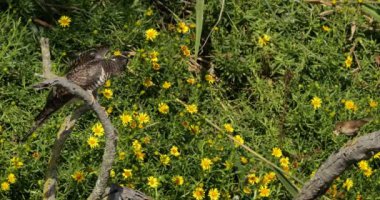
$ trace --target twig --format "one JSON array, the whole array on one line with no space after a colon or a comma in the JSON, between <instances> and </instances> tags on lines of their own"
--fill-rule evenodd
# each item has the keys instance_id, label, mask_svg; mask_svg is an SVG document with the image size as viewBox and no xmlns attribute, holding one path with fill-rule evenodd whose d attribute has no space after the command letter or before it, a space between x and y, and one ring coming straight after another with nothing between
<instances>
[{"instance_id":1,"label":"twig","mask_svg":"<svg viewBox=\"0 0 380 200\"><path fill-rule=\"evenodd\" d=\"M43 194L43 199L48 200L55 200L55 193L57 185L57 171L59 158L65 142L71 133L74 125L79 118L82 114L89 110L89 106L85 105L75 110L71 115L67 116L62 124L60 129L57 134L57 138L52 149L52 153L49 160L48 168L46 174L46 180L44 185Z\"/></svg>"},{"instance_id":2,"label":"twig","mask_svg":"<svg viewBox=\"0 0 380 200\"><path fill-rule=\"evenodd\" d=\"M33 18L33 22L40 25L44 27L51 28L49 29L53 28L53 26L47 22L42 20L38 18Z\"/></svg>"},{"instance_id":3,"label":"twig","mask_svg":"<svg viewBox=\"0 0 380 200\"><path fill-rule=\"evenodd\" d=\"M199 52L201 53L207 42L213 32L214 32L215 28L220 23L224 9L225 4L225 0L221 0L221 8L217 22L216 22L206 38L202 46L200 47Z\"/></svg>"},{"instance_id":4,"label":"twig","mask_svg":"<svg viewBox=\"0 0 380 200\"><path fill-rule=\"evenodd\" d=\"M361 160L365 160L371 158L375 154L380 151L380 131L376 131L363 136L357 138L353 141L349 141L346 146L342 147L338 152L331 155L321 166L317 171L314 176L304 185L301 191L296 199L301 200L315 199L326 192L335 178L339 176L347 169L353 164Z\"/></svg>"},{"instance_id":5,"label":"twig","mask_svg":"<svg viewBox=\"0 0 380 200\"><path fill-rule=\"evenodd\" d=\"M52 68L50 52L49 47L49 39L47 38L42 37L40 40L41 49L43 65L43 74L44 78L49 79L55 77L57 77L53 74L52 73Z\"/></svg>"}]
</instances>

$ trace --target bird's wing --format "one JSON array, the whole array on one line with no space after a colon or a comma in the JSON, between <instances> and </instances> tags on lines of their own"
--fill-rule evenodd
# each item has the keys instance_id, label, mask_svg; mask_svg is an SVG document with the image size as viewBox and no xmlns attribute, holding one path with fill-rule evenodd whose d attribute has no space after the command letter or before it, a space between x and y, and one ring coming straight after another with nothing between
<instances>
[{"instance_id":1,"label":"bird's wing","mask_svg":"<svg viewBox=\"0 0 380 200\"><path fill-rule=\"evenodd\" d=\"M80 86L84 89L87 90L94 90L100 86L105 82L107 77L103 67L105 64L106 60L102 59L96 59L94 60L89 62L83 65L77 67L70 71L66 76L67 79Z\"/></svg>"},{"instance_id":2,"label":"bird's wing","mask_svg":"<svg viewBox=\"0 0 380 200\"><path fill-rule=\"evenodd\" d=\"M85 64L95 59L103 59L109 50L109 47L105 46L102 46L95 49L90 50L80 53L78 57L74 60L71 63L69 69L73 69L77 67Z\"/></svg>"}]
</instances>

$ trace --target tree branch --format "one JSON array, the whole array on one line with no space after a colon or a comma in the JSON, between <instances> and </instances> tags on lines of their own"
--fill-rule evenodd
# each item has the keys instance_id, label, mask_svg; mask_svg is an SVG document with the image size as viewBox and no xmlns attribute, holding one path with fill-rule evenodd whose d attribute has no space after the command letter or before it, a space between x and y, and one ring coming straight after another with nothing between
<instances>
[{"instance_id":1,"label":"tree branch","mask_svg":"<svg viewBox=\"0 0 380 200\"><path fill-rule=\"evenodd\" d=\"M331 155L321 166L315 174L303 187L298 195L296 199L299 200L304 200L315 199L324 194L330 186L333 181L347 169L353 164L361 160L369 159L375 154L380 151L380 131L376 131L363 136L357 138L349 142L337 152Z\"/></svg>"},{"instance_id":2,"label":"tree branch","mask_svg":"<svg viewBox=\"0 0 380 200\"><path fill-rule=\"evenodd\" d=\"M49 39L47 38L42 37L40 40L41 51L42 55L43 69L43 74L44 78L49 79L55 77L56 77L52 72L52 68L50 52L49 45Z\"/></svg>"},{"instance_id":3,"label":"tree branch","mask_svg":"<svg viewBox=\"0 0 380 200\"><path fill-rule=\"evenodd\" d=\"M48 168L46 174L46 180L44 185L43 194L43 198L46 200L55 200L55 193L57 185L57 171L59 158L65 142L71 133L74 125L79 118L82 114L89 110L89 106L83 105L74 111L71 115L67 116L62 124L60 129L57 134L57 138L52 149L52 153L49 161Z\"/></svg>"}]
</instances>

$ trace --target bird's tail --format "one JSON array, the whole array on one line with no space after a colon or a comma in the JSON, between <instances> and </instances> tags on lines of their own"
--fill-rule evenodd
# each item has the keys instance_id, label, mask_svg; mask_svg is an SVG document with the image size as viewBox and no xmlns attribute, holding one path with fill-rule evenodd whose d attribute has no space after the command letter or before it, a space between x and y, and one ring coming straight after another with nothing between
<instances>
[{"instance_id":1,"label":"bird's tail","mask_svg":"<svg viewBox=\"0 0 380 200\"><path fill-rule=\"evenodd\" d=\"M29 130L23 137L21 140L21 142L25 142L30 136L32 134L56 111L60 108L45 106L43 110L37 115L34 121L34 123L32 127Z\"/></svg>"}]
</instances>

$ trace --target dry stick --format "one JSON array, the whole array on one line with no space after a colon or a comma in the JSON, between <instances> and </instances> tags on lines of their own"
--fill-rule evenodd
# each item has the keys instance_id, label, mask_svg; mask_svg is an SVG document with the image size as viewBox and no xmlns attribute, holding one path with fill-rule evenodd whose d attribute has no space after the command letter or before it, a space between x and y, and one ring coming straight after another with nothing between
<instances>
[{"instance_id":1,"label":"dry stick","mask_svg":"<svg viewBox=\"0 0 380 200\"><path fill-rule=\"evenodd\" d=\"M44 77L47 78L55 77L56 78L49 79L37 85L51 85L49 86L59 85L67 89L71 93L83 99L96 113L105 131L106 139L106 143L101 166L101 170L99 174L98 179L94 188L88 200L100 199L106 188L107 182L109 178L109 173L111 169L115 156L116 152L116 142L117 138L115 130L104 109L94 98L92 95L84 90L79 86L69 81L63 77L58 77L51 73L51 64L49 46L49 40L46 38L40 38L44 72Z\"/></svg>"},{"instance_id":2,"label":"dry stick","mask_svg":"<svg viewBox=\"0 0 380 200\"><path fill-rule=\"evenodd\" d=\"M106 141L101 168L96 184L89 198L87 199L91 200L100 199L106 188L107 182L109 178L109 173L112 167L116 152L116 142L117 138L115 130L104 109L94 98L89 92L87 92L79 86L69 81L63 77L59 77L47 80L37 85L48 85L53 86L58 85L63 87L69 92L74 95L79 97L85 101L89 106L90 104L91 109L95 111L105 131Z\"/></svg>"},{"instance_id":3,"label":"dry stick","mask_svg":"<svg viewBox=\"0 0 380 200\"><path fill-rule=\"evenodd\" d=\"M225 4L225 0L221 0L221 8L217 22L215 24L209 33L204 42L202 46L200 47L199 52L203 52L202 51L211 35L214 31L218 24L220 23L224 9Z\"/></svg>"},{"instance_id":4,"label":"dry stick","mask_svg":"<svg viewBox=\"0 0 380 200\"><path fill-rule=\"evenodd\" d=\"M71 133L74 125L79 118L82 114L89 110L89 106L83 105L74 111L71 115L67 116L61 126L60 130L58 131L57 138L52 149L52 153L49 160L48 167L46 174L46 180L44 185L43 194L43 199L48 200L55 200L55 193L57 185L57 171L59 158L65 142Z\"/></svg>"},{"instance_id":5,"label":"dry stick","mask_svg":"<svg viewBox=\"0 0 380 200\"><path fill-rule=\"evenodd\" d=\"M271 162L255 151L251 149L251 148L244 144L239 145L255 156L259 158L266 163L277 170L278 170L284 174L285 175L290 177L296 181L301 184L303 184L303 181L292 175ZM219 131L222 131L222 129L206 117L203 117L204 120L210 125ZM240 143L234 137L228 134L226 134L229 139L237 143ZM182 101L180 99L176 99L176 101L185 106L187 105Z\"/></svg>"},{"instance_id":6,"label":"dry stick","mask_svg":"<svg viewBox=\"0 0 380 200\"><path fill-rule=\"evenodd\" d=\"M380 131L376 131L363 136L357 138L352 141L350 141L337 152L329 156L329 157L320 167L312 178L304 185L296 199L299 200L304 200L315 199L326 192L330 186L332 182L353 164L361 160L365 160L371 158L375 154L380 151Z\"/></svg>"}]
</instances>

